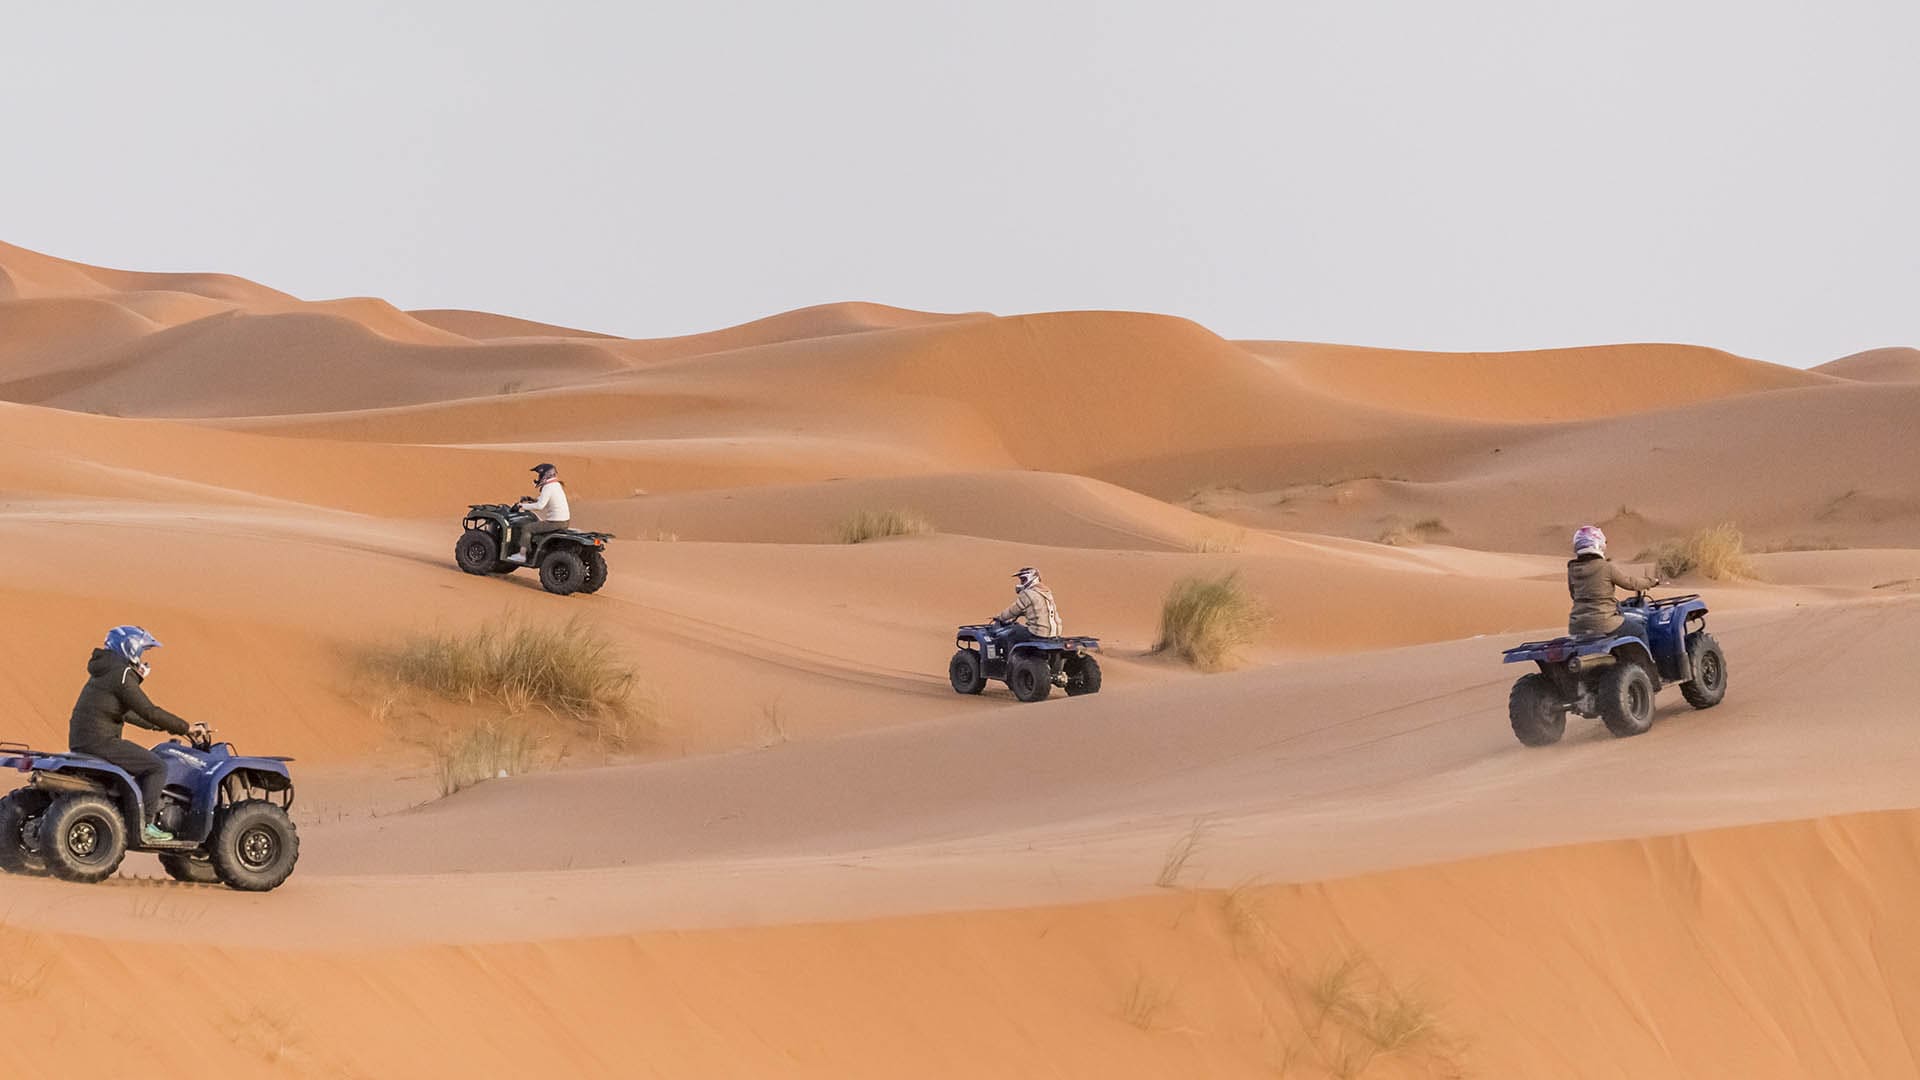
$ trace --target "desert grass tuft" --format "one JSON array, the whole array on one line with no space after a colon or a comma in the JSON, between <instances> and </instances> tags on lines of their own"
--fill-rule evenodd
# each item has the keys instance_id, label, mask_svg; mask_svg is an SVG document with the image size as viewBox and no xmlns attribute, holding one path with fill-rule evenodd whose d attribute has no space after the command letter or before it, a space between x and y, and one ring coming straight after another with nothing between
<instances>
[{"instance_id":1,"label":"desert grass tuft","mask_svg":"<svg viewBox=\"0 0 1920 1080\"><path fill-rule=\"evenodd\" d=\"M1188 549L1197 554L1228 554L1241 552L1247 535L1244 529L1233 530L1213 532L1202 535L1190 542Z\"/></svg>"},{"instance_id":2,"label":"desert grass tuft","mask_svg":"<svg viewBox=\"0 0 1920 1080\"><path fill-rule=\"evenodd\" d=\"M1379 543L1395 546L1402 546L1427 542L1436 537L1450 532L1447 526L1437 517L1430 517L1411 523L1396 522L1388 526L1377 538Z\"/></svg>"},{"instance_id":3,"label":"desert grass tuft","mask_svg":"<svg viewBox=\"0 0 1920 1080\"><path fill-rule=\"evenodd\" d=\"M921 514L903 509L861 510L840 522L836 528L835 536L839 543L854 544L887 537L923 535L934 532L930 523Z\"/></svg>"},{"instance_id":4,"label":"desert grass tuft","mask_svg":"<svg viewBox=\"0 0 1920 1080\"><path fill-rule=\"evenodd\" d=\"M631 708L637 675L619 656L611 639L579 616L558 624L538 624L512 616L467 630L419 632L392 643L366 649L359 659L366 670L401 686L423 690L450 700L467 702L496 701L516 713L538 708L579 720Z\"/></svg>"},{"instance_id":5,"label":"desert grass tuft","mask_svg":"<svg viewBox=\"0 0 1920 1080\"><path fill-rule=\"evenodd\" d=\"M1173 993L1170 988L1144 975L1136 977L1122 1001L1119 1009L1121 1018L1131 1025L1142 1030L1152 1030L1161 1014L1172 1003Z\"/></svg>"},{"instance_id":6,"label":"desert grass tuft","mask_svg":"<svg viewBox=\"0 0 1920 1080\"><path fill-rule=\"evenodd\" d=\"M534 728L522 718L508 718L483 722L467 728L441 733L430 746L441 795L449 795L488 779L517 775L532 770L540 739Z\"/></svg>"},{"instance_id":7,"label":"desert grass tuft","mask_svg":"<svg viewBox=\"0 0 1920 1080\"><path fill-rule=\"evenodd\" d=\"M1641 554L1639 559L1653 561L1660 576L1671 578L1695 572L1714 580L1729 580L1755 577L1755 569L1746 551L1744 536L1733 523L1723 523L1700 530L1683 539L1668 540Z\"/></svg>"},{"instance_id":8,"label":"desert grass tuft","mask_svg":"<svg viewBox=\"0 0 1920 1080\"><path fill-rule=\"evenodd\" d=\"M1155 885L1164 888L1171 888L1177 886L1192 857L1197 853L1205 836L1212 826L1212 820L1203 816L1194 819L1183 833L1172 842L1166 852L1159 872L1156 876Z\"/></svg>"},{"instance_id":9,"label":"desert grass tuft","mask_svg":"<svg viewBox=\"0 0 1920 1080\"><path fill-rule=\"evenodd\" d=\"M1164 601L1156 652L1168 652L1204 671L1218 671L1232 664L1241 649L1252 642L1271 620L1264 606L1247 591L1236 572L1217 578L1191 577L1175 583Z\"/></svg>"}]
</instances>

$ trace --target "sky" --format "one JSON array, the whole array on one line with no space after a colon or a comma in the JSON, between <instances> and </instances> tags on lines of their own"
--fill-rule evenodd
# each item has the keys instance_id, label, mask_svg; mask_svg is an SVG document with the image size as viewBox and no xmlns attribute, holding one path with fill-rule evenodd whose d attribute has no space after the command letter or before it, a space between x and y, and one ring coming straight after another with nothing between
<instances>
[{"instance_id":1,"label":"sky","mask_svg":"<svg viewBox=\"0 0 1920 1080\"><path fill-rule=\"evenodd\" d=\"M1467 351L1662 339L1805 366L1872 346L1920 343L1920 5L1908 0L1544 3L1533 0L1267 0L1258 3L904 2L519 3L20 4L0 36L0 239L78 261L135 269L233 272L311 299L374 294L407 308L464 306L636 337L696 332L820 302L867 300L936 311L1147 310L1187 316L1224 335Z\"/></svg>"}]
</instances>

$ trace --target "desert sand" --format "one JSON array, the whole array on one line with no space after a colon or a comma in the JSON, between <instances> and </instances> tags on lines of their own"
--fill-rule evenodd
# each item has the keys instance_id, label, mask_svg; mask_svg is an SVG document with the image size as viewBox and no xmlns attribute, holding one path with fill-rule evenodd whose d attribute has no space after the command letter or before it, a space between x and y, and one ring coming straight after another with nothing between
<instances>
[{"instance_id":1,"label":"desert sand","mask_svg":"<svg viewBox=\"0 0 1920 1080\"><path fill-rule=\"evenodd\" d=\"M690 337L638 341L478 311L404 311L369 297L310 302L224 274L109 271L0 243L0 601L9 615L0 738L58 746L88 652L108 625L139 621L165 641L149 690L251 752L295 755L302 862L284 888L259 896L172 882L143 854L101 886L0 877L0 1075L496 1076L859 1076L1882 1077L1920 1074L1919 803L1913 641L1920 633L1920 352L1889 347L1801 371L1694 345L1618 344L1519 354L1434 354L1278 341L1230 342L1185 319L1132 312L922 313L857 302L810 308ZM1506 728L1503 647L1565 623L1565 537L1579 523L1602 523L1618 557L1729 520L1746 532L1754 576L1678 583L1705 596L1732 672L1727 702L1699 713L1665 693L1652 732L1620 741L1577 717L1558 747L1524 749ZM354 663L369 645L504 618L586 621L615 642L644 682L655 724L622 753L554 736L536 769L440 797L424 738L489 707L414 701L401 710ZM1012 568L1042 566L1072 631L1103 638L1103 693L1022 706L997 685L971 699L946 684L953 628L1003 607ZM615 531L609 585L595 597L548 596L528 576L469 578L450 559L465 504L517 496L537 460L558 462L581 525ZM1204 675L1153 651L1161 599L1179 578L1235 571L1275 616L1230 671ZM851 545L834 538L851 513L909 509L932 531ZM1397 1038L1355 1003L1399 1003Z\"/></svg>"}]
</instances>

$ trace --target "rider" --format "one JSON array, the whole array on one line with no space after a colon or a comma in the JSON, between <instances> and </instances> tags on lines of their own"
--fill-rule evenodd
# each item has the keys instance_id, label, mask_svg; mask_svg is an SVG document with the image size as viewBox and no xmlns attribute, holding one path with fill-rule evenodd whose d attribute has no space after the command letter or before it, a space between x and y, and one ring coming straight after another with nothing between
<instances>
[{"instance_id":1,"label":"rider","mask_svg":"<svg viewBox=\"0 0 1920 1080\"><path fill-rule=\"evenodd\" d=\"M522 499L515 504L515 510L531 512L536 519L521 528L518 550L507 557L507 562L526 563L531 556L535 540L538 536L566 530L570 523L570 510L566 493L557 476L557 467L550 463L541 463L531 468L538 495L537 499Z\"/></svg>"},{"instance_id":2,"label":"rider","mask_svg":"<svg viewBox=\"0 0 1920 1080\"><path fill-rule=\"evenodd\" d=\"M189 737L197 744L204 744L210 732L206 724L189 723L153 703L140 686L151 670L144 654L162 644L140 626L122 625L109 630L102 647L94 650L87 665L88 678L70 716L69 749L103 759L125 770L140 786L145 814L141 836L145 842L170 841L174 837L155 823L165 782L165 766L154 753L122 737L123 723Z\"/></svg>"},{"instance_id":3,"label":"rider","mask_svg":"<svg viewBox=\"0 0 1920 1080\"><path fill-rule=\"evenodd\" d=\"M1050 589L1042 582L1039 572L1034 567L1024 567L1014 573L1016 593L1015 601L992 620L1003 650L1025 641L1060 636L1062 624L1057 605ZM1049 660L1056 679L1060 676L1059 663L1063 658L1056 655Z\"/></svg>"},{"instance_id":4,"label":"rider","mask_svg":"<svg viewBox=\"0 0 1920 1080\"><path fill-rule=\"evenodd\" d=\"M1622 611L1615 599L1615 588L1641 592L1662 584L1659 578L1634 575L1621 569L1606 558L1606 535L1598 526L1587 525L1576 530L1573 539L1574 558L1567 564L1568 586L1573 603L1569 621L1569 632L1575 636L1600 636L1621 633L1646 634L1644 615Z\"/></svg>"}]
</instances>

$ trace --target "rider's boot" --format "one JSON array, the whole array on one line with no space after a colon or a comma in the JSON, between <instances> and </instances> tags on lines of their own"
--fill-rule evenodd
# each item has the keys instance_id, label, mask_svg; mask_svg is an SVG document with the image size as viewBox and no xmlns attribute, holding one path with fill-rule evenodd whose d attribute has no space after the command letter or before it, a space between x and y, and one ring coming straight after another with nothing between
<instances>
[{"instance_id":1,"label":"rider's boot","mask_svg":"<svg viewBox=\"0 0 1920 1080\"><path fill-rule=\"evenodd\" d=\"M142 831L143 842L150 843L160 843L173 841L175 837L172 833L161 828L156 824L149 822L144 825Z\"/></svg>"}]
</instances>

